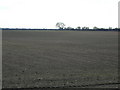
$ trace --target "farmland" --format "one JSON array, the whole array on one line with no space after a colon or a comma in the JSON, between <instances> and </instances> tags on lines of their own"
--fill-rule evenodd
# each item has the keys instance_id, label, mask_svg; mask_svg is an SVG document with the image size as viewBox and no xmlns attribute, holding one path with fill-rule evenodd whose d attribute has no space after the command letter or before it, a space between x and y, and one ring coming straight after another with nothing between
<instances>
[{"instance_id":1,"label":"farmland","mask_svg":"<svg viewBox=\"0 0 120 90\"><path fill-rule=\"evenodd\" d=\"M59 87L76 86L94 84L115 83L119 82L118 81L118 32L114 32L110 31L107 32L103 31L37 31L21 30L23 31L11 30L3 30L2 36L3 40L2 42L3 46L2 60L3 74L3 88L21 88L42 87Z\"/></svg>"}]
</instances>

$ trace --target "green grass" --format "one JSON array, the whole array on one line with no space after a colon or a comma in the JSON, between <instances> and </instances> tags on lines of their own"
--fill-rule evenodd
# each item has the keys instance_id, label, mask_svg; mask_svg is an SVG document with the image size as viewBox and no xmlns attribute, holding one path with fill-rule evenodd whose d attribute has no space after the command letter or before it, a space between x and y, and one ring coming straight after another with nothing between
<instances>
[{"instance_id":1,"label":"green grass","mask_svg":"<svg viewBox=\"0 0 120 90\"><path fill-rule=\"evenodd\" d=\"M3 31L3 87L5 88L9 87L12 88L16 88L21 87L19 88L38 87L60 86L81 85L91 84L112 83L117 82L118 80L118 36L117 32L104 32L100 31L96 32L88 31L76 31L72 32L62 31L48 31L50 32L44 31Z\"/></svg>"}]
</instances>

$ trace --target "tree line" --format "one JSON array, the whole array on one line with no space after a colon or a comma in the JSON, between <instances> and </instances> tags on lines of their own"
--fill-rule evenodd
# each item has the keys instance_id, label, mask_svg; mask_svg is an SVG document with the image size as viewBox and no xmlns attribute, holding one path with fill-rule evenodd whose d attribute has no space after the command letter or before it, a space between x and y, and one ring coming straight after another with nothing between
<instances>
[{"instance_id":1,"label":"tree line","mask_svg":"<svg viewBox=\"0 0 120 90\"><path fill-rule=\"evenodd\" d=\"M99 28L95 26L94 28L93 26L93 29L88 28L90 27L84 27L86 26L82 27L79 26L75 28L71 27L66 27L66 25L65 24L61 22L57 22L55 26L59 29L38 29L24 28L0 28L0 30L66 30L79 31L120 31L120 28L114 28L110 27L106 29L107 28Z\"/></svg>"},{"instance_id":2,"label":"tree line","mask_svg":"<svg viewBox=\"0 0 120 90\"><path fill-rule=\"evenodd\" d=\"M107 28L99 28L95 26L94 28L93 26L93 29L88 28L90 27L84 27L86 26L82 27L79 26L75 28L71 27L64 27L67 25L63 24L65 23L59 22L57 24L56 22L56 27L60 30L70 30L83 31L120 31L120 28L114 28L110 27L106 29Z\"/></svg>"}]
</instances>

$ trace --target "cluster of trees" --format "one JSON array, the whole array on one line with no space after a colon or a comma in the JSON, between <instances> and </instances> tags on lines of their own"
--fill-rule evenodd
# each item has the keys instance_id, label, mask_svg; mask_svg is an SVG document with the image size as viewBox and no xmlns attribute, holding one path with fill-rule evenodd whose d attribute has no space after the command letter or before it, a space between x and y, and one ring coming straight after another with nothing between
<instances>
[{"instance_id":1,"label":"cluster of trees","mask_svg":"<svg viewBox=\"0 0 120 90\"><path fill-rule=\"evenodd\" d=\"M88 30L86 31L90 30L95 31L99 30L97 31L104 30L102 31L112 30L110 31L115 30L120 31L120 28L114 28L110 27L107 29L103 28L99 28L95 26L95 27L92 28L94 29L89 29L89 27L82 27L78 26L77 28L68 27L64 27L67 25L63 24L65 23L60 22L56 23L56 27L61 30L80 30L78 31L82 30L80 31L85 30L83 31Z\"/></svg>"}]
</instances>

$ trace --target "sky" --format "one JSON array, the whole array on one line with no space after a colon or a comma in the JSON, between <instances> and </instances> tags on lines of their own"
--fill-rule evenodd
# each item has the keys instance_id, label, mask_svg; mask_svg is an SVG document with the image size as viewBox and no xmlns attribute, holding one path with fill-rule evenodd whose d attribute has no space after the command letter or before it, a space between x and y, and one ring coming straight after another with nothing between
<instances>
[{"instance_id":1,"label":"sky","mask_svg":"<svg viewBox=\"0 0 120 90\"><path fill-rule=\"evenodd\" d=\"M82 27L86 26L92 28L95 26L101 28L106 28L111 27L115 28L118 27L118 4L119 0L0 0L0 27L3 28L56 28L56 26L55 26L57 22L62 22L67 26L65 27L70 27L68 26L75 28L79 26Z\"/></svg>"}]
</instances>

